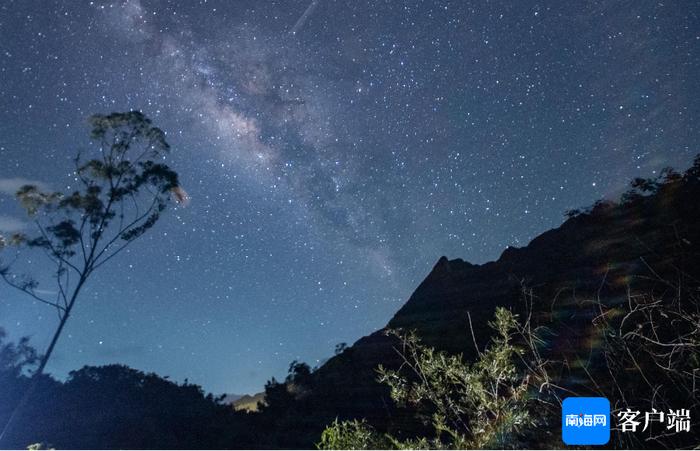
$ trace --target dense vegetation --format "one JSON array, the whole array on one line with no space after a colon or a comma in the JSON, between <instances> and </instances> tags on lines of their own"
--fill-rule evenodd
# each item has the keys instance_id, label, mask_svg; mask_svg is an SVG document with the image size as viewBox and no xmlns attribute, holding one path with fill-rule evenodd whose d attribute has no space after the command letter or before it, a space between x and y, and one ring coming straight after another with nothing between
<instances>
[{"instance_id":1,"label":"dense vegetation","mask_svg":"<svg viewBox=\"0 0 700 451\"><path fill-rule=\"evenodd\" d=\"M556 397L534 350L514 344L518 338L538 340L536 336L519 324L517 316L502 308L497 308L494 321L490 325L496 333L490 344L471 366L459 355L452 355L424 346L414 333L403 335L395 331L388 332L401 338L402 347L396 350L404 361L398 371L378 367L379 381L390 386L392 399L399 404L414 406L417 415L432 426L431 436L401 440L389 434L380 434L363 421L335 421L323 431L318 447L322 449L372 449L376 448L421 449L445 449L526 448L532 445L528 440L534 430L542 430L542 435L548 435L546 427L557 421L553 402Z\"/></svg>"},{"instance_id":2,"label":"dense vegetation","mask_svg":"<svg viewBox=\"0 0 700 451\"><path fill-rule=\"evenodd\" d=\"M66 382L62 383L45 376L26 407L22 411L3 447L22 448L34 443L63 448L222 448L254 446L253 437L248 433L249 416L220 404L210 395L205 395L199 386L187 383L177 384L154 374L147 374L119 364L99 367L87 367L71 372ZM23 341L18 345L0 341L0 423L5 421L30 382L27 374L36 360L35 352Z\"/></svg>"}]
</instances>

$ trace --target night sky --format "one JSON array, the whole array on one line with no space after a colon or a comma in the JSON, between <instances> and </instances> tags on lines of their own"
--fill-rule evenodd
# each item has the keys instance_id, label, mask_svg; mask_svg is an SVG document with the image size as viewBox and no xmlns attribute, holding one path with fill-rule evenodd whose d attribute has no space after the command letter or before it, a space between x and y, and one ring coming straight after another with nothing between
<instances>
[{"instance_id":1,"label":"night sky","mask_svg":"<svg viewBox=\"0 0 700 451\"><path fill-rule=\"evenodd\" d=\"M88 115L140 109L165 131L173 149L167 162L178 171L191 203L171 210L143 239L96 274L76 307L47 370L60 378L85 364L121 363L198 384L215 393L259 392L269 377L283 377L294 358L317 365L341 342L351 342L385 325L442 255L480 263L495 259L508 246L523 246L536 235L561 223L565 210L619 194L632 176L652 176L667 164L683 170L699 150L700 6L696 1L512 1L191 1L132 0L124 2L19 0L0 3L0 231L31 230L11 194L27 180L58 190L70 190L75 151L90 151ZM43 352L57 323L55 311L4 286L0 286L0 324L15 338L27 334ZM38 254L24 254L20 262L38 274L50 268Z\"/></svg>"}]
</instances>

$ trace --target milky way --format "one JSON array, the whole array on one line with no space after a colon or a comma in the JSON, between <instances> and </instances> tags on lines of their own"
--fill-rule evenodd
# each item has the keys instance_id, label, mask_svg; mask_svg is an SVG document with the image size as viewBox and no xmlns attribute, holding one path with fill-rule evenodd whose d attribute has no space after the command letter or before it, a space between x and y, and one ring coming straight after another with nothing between
<instances>
[{"instance_id":1,"label":"milky way","mask_svg":"<svg viewBox=\"0 0 700 451\"><path fill-rule=\"evenodd\" d=\"M133 0L121 2L8 1L0 6L0 228L5 232L29 227L10 195L20 182L33 181L55 189L70 189L72 159L77 149L89 150L86 117L93 113L140 109L165 131L173 150L167 162L179 172L191 202L170 212L146 238L91 282L48 368L59 377L84 364L118 362L197 383L214 392L253 392L272 376L281 377L294 358L317 364L332 353L336 342L352 342L386 323L442 254L479 263L497 258L506 246L523 246L534 236L563 222L563 211L619 194L632 176L651 176L667 165L684 168L698 151L699 8L695 2L512 2L220 1L180 2ZM39 349L45 347L57 320L52 312L0 286L0 324L15 337L28 334ZM23 256L20 262L36 271L46 268L38 256Z\"/></svg>"}]
</instances>

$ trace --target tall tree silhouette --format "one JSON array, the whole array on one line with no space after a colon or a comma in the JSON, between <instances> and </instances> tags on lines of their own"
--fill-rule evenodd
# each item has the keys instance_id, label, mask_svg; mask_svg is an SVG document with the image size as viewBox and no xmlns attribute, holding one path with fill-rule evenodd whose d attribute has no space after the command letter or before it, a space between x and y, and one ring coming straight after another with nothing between
<instances>
[{"instance_id":1,"label":"tall tree silhouette","mask_svg":"<svg viewBox=\"0 0 700 451\"><path fill-rule=\"evenodd\" d=\"M171 200L182 203L187 201L187 195L179 185L177 173L162 163L158 163L170 149L162 130L153 126L150 120L139 111L90 116L91 136L96 148L92 159L83 159L79 152L74 160L77 189L69 193L43 191L38 185L23 185L15 195L31 219L36 230L36 235L16 234L8 239L0 239L0 247L16 247L17 253L32 249L41 251L53 265L52 276L56 284L57 296L47 299L38 288L36 275L15 273L10 265L0 266L0 276L7 284L34 299L55 309L58 315L59 323L47 349L40 359L30 385L0 434L0 444L17 415L31 395L50 358L67 321L83 288L96 271L111 260L155 225Z\"/></svg>"}]
</instances>

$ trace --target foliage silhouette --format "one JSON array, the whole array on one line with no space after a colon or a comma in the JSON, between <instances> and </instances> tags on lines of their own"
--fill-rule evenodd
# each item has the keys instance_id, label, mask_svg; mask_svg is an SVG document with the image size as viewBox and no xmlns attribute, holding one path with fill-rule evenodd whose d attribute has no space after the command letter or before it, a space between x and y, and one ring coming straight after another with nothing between
<instances>
[{"instance_id":1,"label":"foliage silhouette","mask_svg":"<svg viewBox=\"0 0 700 451\"><path fill-rule=\"evenodd\" d=\"M40 358L33 378L37 380L41 376L68 319L83 288L93 274L155 225L171 199L183 202L187 199L178 181L178 175L166 165L153 160L163 158L170 149L163 131L153 126L148 118L138 111L105 115L95 115L90 118L91 137L97 148L94 158L84 161L79 153L75 158L75 177L79 188L70 193L46 192L34 185L23 185L16 193L17 199L32 220L37 232L33 235L16 233L8 239L0 238L0 248L31 249L40 250L54 266L51 278L55 280L57 294L55 299L45 298L38 289L38 281L35 275L13 273L11 265L0 265L0 277L10 286L55 309L59 319L59 323L46 351ZM32 382L19 403L16 411L24 406L36 387ZM13 413L4 425L0 438L0 445L16 417Z\"/></svg>"},{"instance_id":2,"label":"foliage silhouette","mask_svg":"<svg viewBox=\"0 0 700 451\"><path fill-rule=\"evenodd\" d=\"M254 445L254 429L250 415L234 411L230 406L220 404L220 399L204 393L199 386L187 383L178 384L156 375L135 370L122 365L108 365L100 367L87 367L71 372L67 381L62 384L45 375L33 394L34 401L23 409L16 424L8 434L7 443L10 448L24 448L38 444L44 447L91 449L117 448L128 449L141 449L248 448ZM12 401L31 380L24 374L30 365L35 365L36 353L22 340L19 344L3 343L4 333L0 333L0 419L9 417Z\"/></svg>"}]
</instances>

